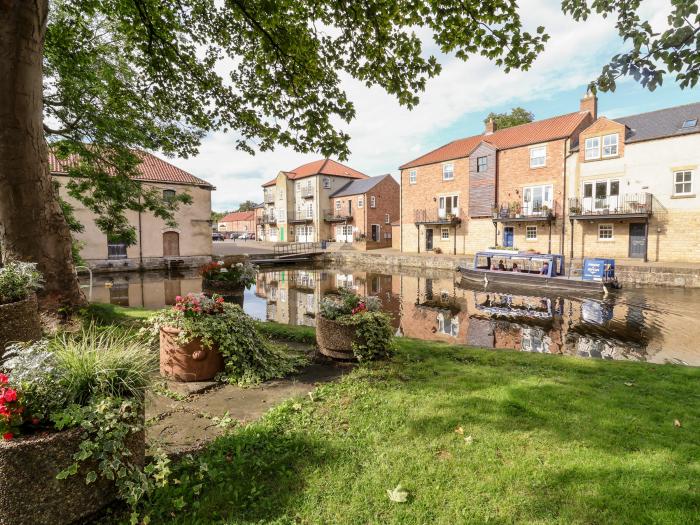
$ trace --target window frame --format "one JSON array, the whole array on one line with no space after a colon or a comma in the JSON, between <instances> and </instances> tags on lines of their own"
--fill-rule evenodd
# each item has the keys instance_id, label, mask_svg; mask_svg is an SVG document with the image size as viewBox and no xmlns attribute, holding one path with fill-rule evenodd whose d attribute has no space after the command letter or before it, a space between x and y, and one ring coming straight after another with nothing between
<instances>
[{"instance_id":1,"label":"window frame","mask_svg":"<svg viewBox=\"0 0 700 525\"><path fill-rule=\"evenodd\" d=\"M597 160L601 158L601 149L602 143L600 135L595 137L589 137L585 139L584 144L584 160ZM588 146L589 141L596 141L598 145L594 146ZM588 152L593 150L597 151L595 156L589 156Z\"/></svg>"},{"instance_id":2,"label":"window frame","mask_svg":"<svg viewBox=\"0 0 700 525\"><path fill-rule=\"evenodd\" d=\"M342 206L342 202L340 199L336 199L335 203L335 207L336 211L338 211L340 210Z\"/></svg>"},{"instance_id":3,"label":"window frame","mask_svg":"<svg viewBox=\"0 0 700 525\"><path fill-rule=\"evenodd\" d=\"M673 196L684 197L690 196L694 195L694 169L681 169L679 170L673 170ZM682 174L689 174L689 181L684 181L678 182L677 177ZM677 186L679 185L686 186L684 185L689 184L690 189L686 192L687 191L677 192Z\"/></svg>"},{"instance_id":4,"label":"window frame","mask_svg":"<svg viewBox=\"0 0 700 525\"><path fill-rule=\"evenodd\" d=\"M324 190L325 189L331 189L331 181L330 177L324 177L322 182Z\"/></svg>"},{"instance_id":5,"label":"window frame","mask_svg":"<svg viewBox=\"0 0 700 525\"><path fill-rule=\"evenodd\" d=\"M547 151L547 145L541 145L539 146L534 146L529 149L529 165L530 169L537 169L541 168L546 167ZM544 150L544 156L533 156L534 152L540 151L538 150ZM542 164L533 164L533 160L542 158Z\"/></svg>"},{"instance_id":6,"label":"window frame","mask_svg":"<svg viewBox=\"0 0 700 525\"><path fill-rule=\"evenodd\" d=\"M376 196L372 195L371 197L370 195L370 208L376 208Z\"/></svg>"},{"instance_id":7,"label":"window frame","mask_svg":"<svg viewBox=\"0 0 700 525\"><path fill-rule=\"evenodd\" d=\"M175 198L177 194L177 191L173 189L167 188L169 189L163 189L162 194L162 196L163 200L168 201Z\"/></svg>"},{"instance_id":8,"label":"window frame","mask_svg":"<svg viewBox=\"0 0 700 525\"><path fill-rule=\"evenodd\" d=\"M525 230L525 240L528 241L537 241L538 239L538 227L535 225L526 225ZM530 234L531 231L534 231L534 237L531 237Z\"/></svg>"},{"instance_id":9,"label":"window frame","mask_svg":"<svg viewBox=\"0 0 700 525\"><path fill-rule=\"evenodd\" d=\"M440 235L440 239L444 241L448 241L450 238L449 232L449 228L445 227L442 227L441 230Z\"/></svg>"},{"instance_id":10,"label":"window frame","mask_svg":"<svg viewBox=\"0 0 700 525\"><path fill-rule=\"evenodd\" d=\"M107 240L107 247L108 251L107 258L109 260L123 260L128 258L128 245L125 241L113 242ZM110 248L121 248L117 251L120 252L114 255L110 253Z\"/></svg>"},{"instance_id":11,"label":"window frame","mask_svg":"<svg viewBox=\"0 0 700 525\"><path fill-rule=\"evenodd\" d=\"M477 157L476 162L476 172L479 173L483 173L487 171L488 169L488 157L489 156L485 155L483 156ZM482 160L483 162L483 167L482 164Z\"/></svg>"},{"instance_id":12,"label":"window frame","mask_svg":"<svg viewBox=\"0 0 700 525\"><path fill-rule=\"evenodd\" d=\"M390 214L388 213L386 213L385 216L385 224L390 224L391 222L390 218Z\"/></svg>"},{"instance_id":13,"label":"window frame","mask_svg":"<svg viewBox=\"0 0 700 525\"><path fill-rule=\"evenodd\" d=\"M447 162L442 164L442 180L445 181L450 181L454 180L455 176L454 171L454 163L452 162ZM446 175L448 172L450 175L448 178ZM447 167L450 167L450 169L446 170Z\"/></svg>"},{"instance_id":14,"label":"window frame","mask_svg":"<svg viewBox=\"0 0 700 525\"><path fill-rule=\"evenodd\" d=\"M364 197L362 196L358 196L358 200L357 207L359 208L363 208L364 206Z\"/></svg>"},{"instance_id":15,"label":"window frame","mask_svg":"<svg viewBox=\"0 0 700 525\"><path fill-rule=\"evenodd\" d=\"M614 232L614 223L598 223L597 241L615 241ZM610 235L609 237L605 237L601 236L601 234L604 228L607 230L609 229Z\"/></svg>"},{"instance_id":16,"label":"window frame","mask_svg":"<svg viewBox=\"0 0 700 525\"><path fill-rule=\"evenodd\" d=\"M414 185L417 183L417 170L413 169L411 170L409 170L409 184Z\"/></svg>"},{"instance_id":17,"label":"window frame","mask_svg":"<svg viewBox=\"0 0 700 525\"><path fill-rule=\"evenodd\" d=\"M606 158L615 157L619 155L619 137L618 133L613 133L602 136L601 145L601 154L602 158ZM615 137L615 143L606 146L605 140L611 137ZM614 153L605 153L606 147L614 147Z\"/></svg>"}]
</instances>

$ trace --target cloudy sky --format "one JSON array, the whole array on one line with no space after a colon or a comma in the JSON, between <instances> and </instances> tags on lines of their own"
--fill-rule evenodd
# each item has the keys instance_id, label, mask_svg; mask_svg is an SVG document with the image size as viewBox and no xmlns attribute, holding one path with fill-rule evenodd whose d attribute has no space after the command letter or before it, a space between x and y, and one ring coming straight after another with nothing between
<instances>
[{"instance_id":1,"label":"cloudy sky","mask_svg":"<svg viewBox=\"0 0 700 525\"><path fill-rule=\"evenodd\" d=\"M422 35L426 52L436 54L443 66L442 74L429 82L418 107L409 112L378 87L370 89L351 79L344 79L344 86L357 110L355 121L343 127L352 138L350 142L351 156L346 164L369 175L389 173L397 175L399 165L454 139L480 133L483 128L483 119L491 111L504 112L515 106L522 106L533 112L537 120L578 110L579 101L588 83L616 51L624 47L614 28L614 21L594 17L583 23L577 23L562 14L556 0L522 0L520 4L526 27L533 29L541 23L551 36L544 53L539 57L530 71L505 73L485 59L474 57L466 62L436 52L429 33ZM280 170L290 170L306 162L318 159L320 155L304 155L285 148L253 155L235 150L231 136L218 132L207 137L203 142L198 156L190 159L167 159L172 163L214 184L218 189L213 195L213 208L218 211L235 209L243 200L261 201L261 183L273 178ZM621 81L615 94L602 94L599 98L599 114L614 118L680 104L700 101L698 90L679 90L668 76L665 86L650 94L631 80ZM664 26L668 0L645 0L643 10L655 28Z\"/></svg>"}]
</instances>

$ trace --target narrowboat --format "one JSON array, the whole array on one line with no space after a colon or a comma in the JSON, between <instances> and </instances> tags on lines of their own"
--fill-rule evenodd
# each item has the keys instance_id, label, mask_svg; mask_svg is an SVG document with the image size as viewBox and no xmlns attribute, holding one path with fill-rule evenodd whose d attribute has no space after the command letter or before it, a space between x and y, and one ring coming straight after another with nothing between
<instances>
[{"instance_id":1,"label":"narrowboat","mask_svg":"<svg viewBox=\"0 0 700 525\"><path fill-rule=\"evenodd\" d=\"M567 276L565 272L564 256L559 254L544 254L506 250L490 250L475 253L472 269L460 266L458 270L464 280L483 284L485 288L496 286L503 288L503 286L533 287L543 291L558 291L589 292L606 294L612 289L620 287L615 277L615 263L613 259L585 259L581 277Z\"/></svg>"}]
</instances>

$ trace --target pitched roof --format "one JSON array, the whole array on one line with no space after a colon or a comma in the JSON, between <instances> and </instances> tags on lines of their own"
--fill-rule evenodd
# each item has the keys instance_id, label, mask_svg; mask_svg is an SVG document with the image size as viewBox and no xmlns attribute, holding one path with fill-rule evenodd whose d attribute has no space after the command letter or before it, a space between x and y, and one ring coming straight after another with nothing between
<instances>
[{"instance_id":1,"label":"pitched roof","mask_svg":"<svg viewBox=\"0 0 700 525\"><path fill-rule=\"evenodd\" d=\"M625 143L631 143L696 133L700 133L700 102L624 117L611 119L628 127L629 131L625 139ZM682 128L684 121L693 120L697 120L695 127Z\"/></svg>"},{"instance_id":2,"label":"pitched roof","mask_svg":"<svg viewBox=\"0 0 700 525\"><path fill-rule=\"evenodd\" d=\"M228 214L219 220L219 222L231 222L246 221L250 221L254 220L255 216L255 211L240 211L238 212L233 212Z\"/></svg>"},{"instance_id":3,"label":"pitched roof","mask_svg":"<svg viewBox=\"0 0 700 525\"><path fill-rule=\"evenodd\" d=\"M133 178L146 182L174 183L176 184L193 185L210 188L214 188L211 184L149 153L140 150L135 152L141 159L141 163L138 167L140 175ZM51 174L67 174L69 169L77 166L78 162L77 156L70 156L65 159L59 159L49 150L49 163Z\"/></svg>"},{"instance_id":4,"label":"pitched roof","mask_svg":"<svg viewBox=\"0 0 700 525\"><path fill-rule=\"evenodd\" d=\"M453 141L407 163L399 167L402 169L467 157L472 150L482 141L486 142L499 149L508 149L558 139L569 137L590 113L584 111L571 113L498 130L491 134L481 134Z\"/></svg>"},{"instance_id":5,"label":"pitched roof","mask_svg":"<svg viewBox=\"0 0 700 525\"><path fill-rule=\"evenodd\" d=\"M351 181L344 185L331 195L331 197L338 197L364 194L373 188L387 177L391 177L390 173L385 175L377 176L365 179Z\"/></svg>"},{"instance_id":6,"label":"pitched roof","mask_svg":"<svg viewBox=\"0 0 700 525\"><path fill-rule=\"evenodd\" d=\"M331 159L322 159L304 164L290 171L283 171L289 179L294 180L300 179L316 175L327 175L351 178L354 179L363 179L368 178L368 176L345 165ZM275 184L276 178L267 182L262 185L264 187L270 186Z\"/></svg>"}]
</instances>

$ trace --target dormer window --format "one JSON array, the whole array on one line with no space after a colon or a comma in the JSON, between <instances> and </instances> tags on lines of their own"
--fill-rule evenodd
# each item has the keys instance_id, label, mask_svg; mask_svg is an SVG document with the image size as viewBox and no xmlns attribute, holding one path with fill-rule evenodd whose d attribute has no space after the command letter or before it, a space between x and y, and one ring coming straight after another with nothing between
<instances>
[{"instance_id":1,"label":"dormer window","mask_svg":"<svg viewBox=\"0 0 700 525\"><path fill-rule=\"evenodd\" d=\"M602 156L607 157L618 156L618 134L611 134L603 137L603 145Z\"/></svg>"},{"instance_id":2,"label":"dormer window","mask_svg":"<svg viewBox=\"0 0 700 525\"><path fill-rule=\"evenodd\" d=\"M696 127L698 123L698 119L694 118L696 119L689 119L684 121L682 125L682 129L687 129L691 128Z\"/></svg>"},{"instance_id":3,"label":"dormer window","mask_svg":"<svg viewBox=\"0 0 700 525\"><path fill-rule=\"evenodd\" d=\"M593 137L585 139L585 160L600 159L600 137Z\"/></svg>"}]
</instances>

